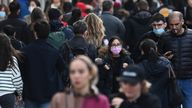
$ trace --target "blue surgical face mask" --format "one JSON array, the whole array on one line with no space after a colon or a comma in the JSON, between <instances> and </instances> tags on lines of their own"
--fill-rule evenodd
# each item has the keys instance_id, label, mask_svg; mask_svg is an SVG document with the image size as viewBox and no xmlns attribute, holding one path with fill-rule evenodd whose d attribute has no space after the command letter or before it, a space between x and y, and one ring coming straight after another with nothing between
<instances>
[{"instance_id":1,"label":"blue surgical face mask","mask_svg":"<svg viewBox=\"0 0 192 108\"><path fill-rule=\"evenodd\" d=\"M0 11L0 17L6 17L6 13L4 11Z\"/></svg>"},{"instance_id":2,"label":"blue surgical face mask","mask_svg":"<svg viewBox=\"0 0 192 108\"><path fill-rule=\"evenodd\" d=\"M157 35L159 36L163 34L163 33L166 31L162 28L158 29L153 29L153 32Z\"/></svg>"}]
</instances>

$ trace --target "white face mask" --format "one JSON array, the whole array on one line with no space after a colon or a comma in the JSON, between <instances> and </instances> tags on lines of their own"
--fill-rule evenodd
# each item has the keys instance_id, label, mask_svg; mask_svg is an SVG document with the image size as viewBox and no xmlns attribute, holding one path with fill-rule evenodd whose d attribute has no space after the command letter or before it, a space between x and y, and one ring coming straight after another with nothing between
<instances>
[{"instance_id":1,"label":"white face mask","mask_svg":"<svg viewBox=\"0 0 192 108\"><path fill-rule=\"evenodd\" d=\"M31 14L32 12L33 11L35 7L31 6L29 6L29 9L28 9Z\"/></svg>"}]
</instances>

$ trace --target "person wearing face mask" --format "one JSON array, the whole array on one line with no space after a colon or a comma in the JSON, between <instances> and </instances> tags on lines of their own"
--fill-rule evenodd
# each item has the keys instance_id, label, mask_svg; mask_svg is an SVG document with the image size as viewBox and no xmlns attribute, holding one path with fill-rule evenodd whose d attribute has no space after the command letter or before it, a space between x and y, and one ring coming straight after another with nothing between
<instances>
[{"instance_id":1,"label":"person wearing face mask","mask_svg":"<svg viewBox=\"0 0 192 108\"><path fill-rule=\"evenodd\" d=\"M130 57L129 52L125 50L122 46L123 46L122 40L118 37L113 37L109 40L109 44L107 49L106 50L106 54L103 54L106 56L101 57L102 59L97 58L95 61L97 64L99 68L100 76L100 80L98 86L101 92L102 93L108 96L109 96L114 93L116 93L120 90L118 90L119 86L117 80L116 82L116 78L120 76L121 72L121 70L123 70L129 66L129 65L133 64L133 60ZM100 52L99 57L101 54Z\"/></svg>"},{"instance_id":2,"label":"person wearing face mask","mask_svg":"<svg viewBox=\"0 0 192 108\"><path fill-rule=\"evenodd\" d=\"M1 4L0 7L0 21L5 20L7 16L8 10L8 9L5 5Z\"/></svg>"},{"instance_id":3,"label":"person wearing face mask","mask_svg":"<svg viewBox=\"0 0 192 108\"><path fill-rule=\"evenodd\" d=\"M155 13L151 19L151 24L152 30L144 34L142 39L141 39L139 43L140 45L140 42L144 40L145 39L151 39L157 43L158 43L159 39L166 31L165 28L166 30L167 25L165 17L159 13L156 13L156 15Z\"/></svg>"},{"instance_id":4,"label":"person wearing face mask","mask_svg":"<svg viewBox=\"0 0 192 108\"><path fill-rule=\"evenodd\" d=\"M152 40L156 42L154 43L158 43L159 39L166 31L167 30L165 30L167 26L166 20L164 16L158 13L157 13L155 14L154 14L150 21L151 23L152 30L148 32L143 34L142 38L140 40L137 44L137 45L135 49L137 49L137 51L135 55L137 56L135 62L140 62L142 58L141 53L139 50L139 46L142 41L146 39L152 39Z\"/></svg>"},{"instance_id":5,"label":"person wearing face mask","mask_svg":"<svg viewBox=\"0 0 192 108\"><path fill-rule=\"evenodd\" d=\"M41 6L39 1L37 0L30 0L29 7L30 8L28 8L30 13L32 13L33 9L37 7L40 7Z\"/></svg>"}]
</instances>

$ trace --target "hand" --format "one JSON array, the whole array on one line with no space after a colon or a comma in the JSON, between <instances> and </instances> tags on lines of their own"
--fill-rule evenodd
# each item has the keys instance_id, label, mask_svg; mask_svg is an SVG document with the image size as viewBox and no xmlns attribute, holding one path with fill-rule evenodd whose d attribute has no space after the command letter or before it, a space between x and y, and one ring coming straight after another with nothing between
<instances>
[{"instance_id":1,"label":"hand","mask_svg":"<svg viewBox=\"0 0 192 108\"><path fill-rule=\"evenodd\" d=\"M97 65L102 65L103 63L103 59L101 58L97 58L96 57L95 62Z\"/></svg>"},{"instance_id":2,"label":"hand","mask_svg":"<svg viewBox=\"0 0 192 108\"><path fill-rule=\"evenodd\" d=\"M108 65L104 65L104 67L106 70L110 70L110 67Z\"/></svg>"},{"instance_id":3,"label":"hand","mask_svg":"<svg viewBox=\"0 0 192 108\"><path fill-rule=\"evenodd\" d=\"M127 68L128 67L128 63L123 63L123 68Z\"/></svg>"},{"instance_id":4,"label":"hand","mask_svg":"<svg viewBox=\"0 0 192 108\"><path fill-rule=\"evenodd\" d=\"M119 108L122 103L124 100L120 98L116 97L112 100L112 104L115 108Z\"/></svg>"},{"instance_id":5,"label":"hand","mask_svg":"<svg viewBox=\"0 0 192 108\"><path fill-rule=\"evenodd\" d=\"M168 60L169 58L169 60L173 58L174 54L173 56L172 51L167 51L164 55Z\"/></svg>"},{"instance_id":6,"label":"hand","mask_svg":"<svg viewBox=\"0 0 192 108\"><path fill-rule=\"evenodd\" d=\"M16 98L16 102L18 102L22 100L22 96L17 96Z\"/></svg>"}]
</instances>

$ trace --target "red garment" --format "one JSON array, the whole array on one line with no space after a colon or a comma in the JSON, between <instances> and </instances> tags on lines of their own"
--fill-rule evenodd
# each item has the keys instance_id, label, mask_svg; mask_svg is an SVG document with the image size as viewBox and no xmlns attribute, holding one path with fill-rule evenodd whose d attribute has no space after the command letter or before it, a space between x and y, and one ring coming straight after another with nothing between
<instances>
[{"instance_id":1,"label":"red garment","mask_svg":"<svg viewBox=\"0 0 192 108\"><path fill-rule=\"evenodd\" d=\"M86 10L87 10L86 4L82 2L77 2L76 7L80 8L82 13L82 15L83 17L87 16Z\"/></svg>"},{"instance_id":2,"label":"red garment","mask_svg":"<svg viewBox=\"0 0 192 108\"><path fill-rule=\"evenodd\" d=\"M102 95L100 95L96 98L97 97L91 97L85 98L84 102L83 103L83 108L110 108L109 102L106 96Z\"/></svg>"}]
</instances>

